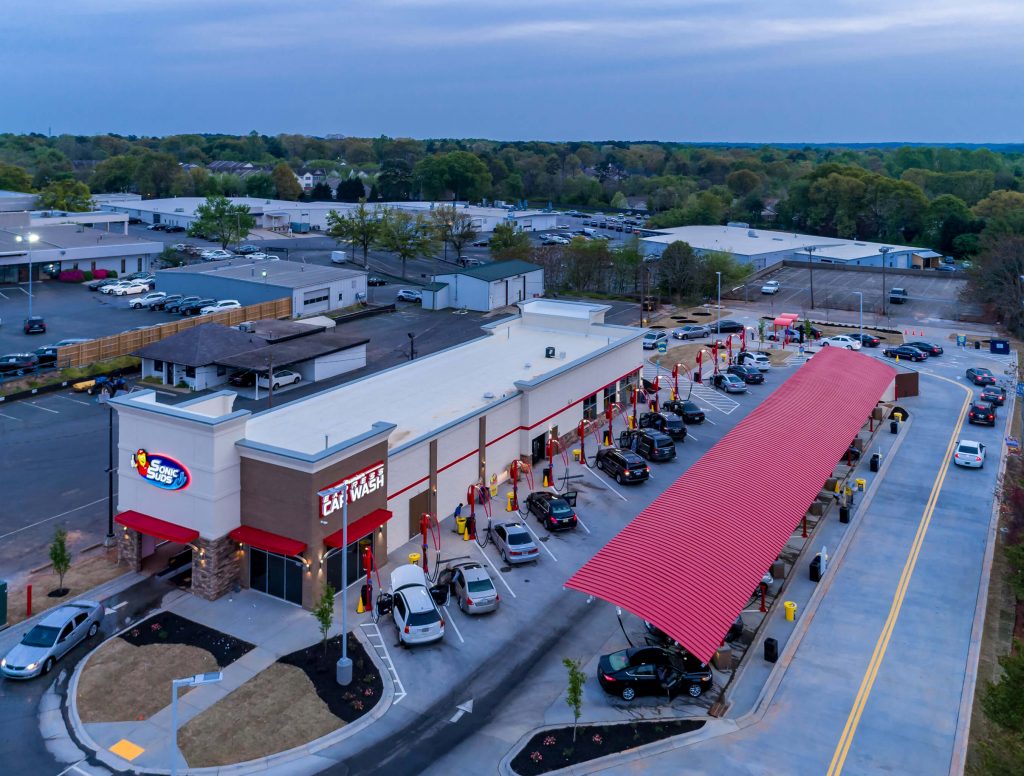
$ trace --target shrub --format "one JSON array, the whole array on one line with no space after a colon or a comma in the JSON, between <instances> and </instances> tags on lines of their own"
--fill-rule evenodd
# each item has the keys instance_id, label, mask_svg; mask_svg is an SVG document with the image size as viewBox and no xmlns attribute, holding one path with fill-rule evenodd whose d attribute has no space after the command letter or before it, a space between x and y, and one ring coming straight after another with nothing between
<instances>
[{"instance_id":1,"label":"shrub","mask_svg":"<svg viewBox=\"0 0 1024 776\"><path fill-rule=\"evenodd\" d=\"M83 274L83 280L87 282L95 279L95 275L92 271L86 270Z\"/></svg>"},{"instance_id":2,"label":"shrub","mask_svg":"<svg viewBox=\"0 0 1024 776\"><path fill-rule=\"evenodd\" d=\"M104 279L108 277L108 270L102 269L97 269L92 272L93 278L96 279Z\"/></svg>"},{"instance_id":3,"label":"shrub","mask_svg":"<svg viewBox=\"0 0 1024 776\"><path fill-rule=\"evenodd\" d=\"M106 273L106 277L109 278L114 279L118 277L118 275L117 271L113 270L107 270Z\"/></svg>"},{"instance_id":4,"label":"shrub","mask_svg":"<svg viewBox=\"0 0 1024 776\"><path fill-rule=\"evenodd\" d=\"M82 282L84 279L84 273L80 270L62 270L57 278L61 282Z\"/></svg>"}]
</instances>

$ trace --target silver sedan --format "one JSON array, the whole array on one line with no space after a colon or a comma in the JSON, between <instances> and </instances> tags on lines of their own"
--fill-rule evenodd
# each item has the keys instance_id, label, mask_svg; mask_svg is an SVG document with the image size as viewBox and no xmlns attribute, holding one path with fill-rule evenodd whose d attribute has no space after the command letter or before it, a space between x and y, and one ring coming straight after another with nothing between
<instances>
[{"instance_id":1,"label":"silver sedan","mask_svg":"<svg viewBox=\"0 0 1024 776\"><path fill-rule=\"evenodd\" d=\"M95 636L99 629L104 615L104 608L99 602L83 600L63 605L45 615L0 662L0 670L6 678L25 679L48 673L57 661L84 639Z\"/></svg>"}]
</instances>

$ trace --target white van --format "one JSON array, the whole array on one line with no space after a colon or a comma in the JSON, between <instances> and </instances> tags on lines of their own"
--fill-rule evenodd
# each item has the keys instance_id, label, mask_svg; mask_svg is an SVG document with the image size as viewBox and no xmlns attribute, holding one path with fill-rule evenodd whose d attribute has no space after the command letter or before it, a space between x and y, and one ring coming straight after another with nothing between
<instances>
[{"instance_id":1,"label":"white van","mask_svg":"<svg viewBox=\"0 0 1024 776\"><path fill-rule=\"evenodd\" d=\"M347 251L331 251L331 256L330 260L332 264L345 264L347 261Z\"/></svg>"}]
</instances>

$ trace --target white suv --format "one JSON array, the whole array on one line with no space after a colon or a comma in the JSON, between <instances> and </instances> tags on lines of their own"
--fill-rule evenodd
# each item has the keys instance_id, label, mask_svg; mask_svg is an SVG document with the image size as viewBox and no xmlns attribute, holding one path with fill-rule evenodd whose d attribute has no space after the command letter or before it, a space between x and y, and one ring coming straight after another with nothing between
<instances>
[{"instance_id":1,"label":"white suv","mask_svg":"<svg viewBox=\"0 0 1024 776\"><path fill-rule=\"evenodd\" d=\"M281 387L301 382L301 375L291 370L280 370L273 373L273 389L276 390ZM271 384L266 374L260 374L257 378L258 387L269 388Z\"/></svg>"},{"instance_id":2,"label":"white suv","mask_svg":"<svg viewBox=\"0 0 1024 776\"><path fill-rule=\"evenodd\" d=\"M428 643L444 638L445 622L429 591L425 574L419 567L411 564L404 564L397 567L391 574L392 614L398 630L399 641L404 645Z\"/></svg>"},{"instance_id":3,"label":"white suv","mask_svg":"<svg viewBox=\"0 0 1024 776\"><path fill-rule=\"evenodd\" d=\"M206 306L200 309L200 315L206 315L232 309L238 309L242 307L238 300L228 300L219 300L212 305Z\"/></svg>"},{"instance_id":4,"label":"white suv","mask_svg":"<svg viewBox=\"0 0 1024 776\"><path fill-rule=\"evenodd\" d=\"M836 335L824 338L818 343L821 346L833 346L845 348L851 350L860 350L863 344L858 340L852 337L844 335Z\"/></svg>"},{"instance_id":5,"label":"white suv","mask_svg":"<svg viewBox=\"0 0 1024 776\"><path fill-rule=\"evenodd\" d=\"M761 293L772 295L777 294L780 290L780 282L777 280L771 280L764 283L761 288Z\"/></svg>"},{"instance_id":6,"label":"white suv","mask_svg":"<svg viewBox=\"0 0 1024 776\"><path fill-rule=\"evenodd\" d=\"M140 309L144 307L149 307L156 302L160 301L167 296L166 292L151 292L138 299L130 301L129 307L133 309Z\"/></svg>"}]
</instances>

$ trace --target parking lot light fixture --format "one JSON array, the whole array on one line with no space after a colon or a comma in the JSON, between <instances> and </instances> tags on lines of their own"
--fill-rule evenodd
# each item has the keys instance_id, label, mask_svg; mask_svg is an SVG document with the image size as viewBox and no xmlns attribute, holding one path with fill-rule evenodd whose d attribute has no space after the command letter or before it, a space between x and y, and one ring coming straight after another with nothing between
<instances>
[{"instance_id":1,"label":"parking lot light fixture","mask_svg":"<svg viewBox=\"0 0 1024 776\"><path fill-rule=\"evenodd\" d=\"M859 291L854 291L853 293L858 295L859 299L859 332L861 339L863 345L863 292Z\"/></svg>"},{"instance_id":2,"label":"parking lot light fixture","mask_svg":"<svg viewBox=\"0 0 1024 776\"><path fill-rule=\"evenodd\" d=\"M806 248L808 255L809 283L810 297L810 309L814 310L814 296L813 273L813 253L817 248L814 246L810 246Z\"/></svg>"},{"instance_id":3,"label":"parking lot light fixture","mask_svg":"<svg viewBox=\"0 0 1024 776\"><path fill-rule=\"evenodd\" d=\"M892 246L882 246L878 249L881 255L882 275L882 309L883 317L887 317L887 306L886 277L887 254L892 250Z\"/></svg>"},{"instance_id":4,"label":"parking lot light fixture","mask_svg":"<svg viewBox=\"0 0 1024 776\"><path fill-rule=\"evenodd\" d=\"M716 334L720 335L721 331L720 331L721 301L721 271L716 271L717 281L717 311L716 330Z\"/></svg>"},{"instance_id":5,"label":"parking lot light fixture","mask_svg":"<svg viewBox=\"0 0 1024 776\"><path fill-rule=\"evenodd\" d=\"M31 232L23 235L17 235L15 238L16 242L26 242L28 245L27 251L28 271L29 282L28 297L29 308L28 317L31 318L33 314L33 292L32 285L33 283L32 248L35 243L39 241L39 235Z\"/></svg>"}]
</instances>

